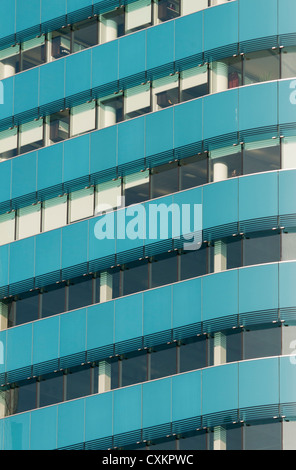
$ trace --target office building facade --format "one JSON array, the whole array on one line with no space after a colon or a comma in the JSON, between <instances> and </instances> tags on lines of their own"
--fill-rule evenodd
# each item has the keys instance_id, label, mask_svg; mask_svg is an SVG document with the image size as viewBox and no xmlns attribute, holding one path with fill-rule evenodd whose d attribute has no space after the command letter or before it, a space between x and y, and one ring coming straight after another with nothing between
<instances>
[{"instance_id":1,"label":"office building facade","mask_svg":"<svg viewBox=\"0 0 296 470\"><path fill-rule=\"evenodd\" d=\"M296 274L296 37L295 0L2 0L0 7L0 332L0 449L132 449L167 450L296 449L296 297L294 285ZM202 238L193 250L189 245L191 224L177 238L167 224L174 209L183 206L201 208ZM149 226L151 208L157 206L167 235L152 232L138 237L121 233L135 214ZM114 236L103 236L109 226Z\"/></svg>"}]
</instances>

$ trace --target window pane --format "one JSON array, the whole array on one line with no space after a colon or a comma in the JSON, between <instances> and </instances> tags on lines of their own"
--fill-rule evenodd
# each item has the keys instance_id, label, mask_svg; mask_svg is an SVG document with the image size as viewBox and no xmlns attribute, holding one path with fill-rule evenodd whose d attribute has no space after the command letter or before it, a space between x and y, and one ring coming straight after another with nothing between
<instances>
[{"instance_id":1,"label":"window pane","mask_svg":"<svg viewBox=\"0 0 296 470\"><path fill-rule=\"evenodd\" d=\"M282 328L282 354L285 355L291 355L295 356L296 344L296 326L294 322L288 323L286 321ZM293 360L294 362L294 357Z\"/></svg>"},{"instance_id":2,"label":"window pane","mask_svg":"<svg viewBox=\"0 0 296 470\"><path fill-rule=\"evenodd\" d=\"M244 450L281 450L281 422L270 422L265 424L247 425L244 428Z\"/></svg>"},{"instance_id":3,"label":"window pane","mask_svg":"<svg viewBox=\"0 0 296 470\"><path fill-rule=\"evenodd\" d=\"M295 260L296 258L296 229L294 228L292 229L285 229L285 230L282 235L282 260L284 261L291 260Z\"/></svg>"},{"instance_id":4,"label":"window pane","mask_svg":"<svg viewBox=\"0 0 296 470\"><path fill-rule=\"evenodd\" d=\"M92 186L91 188L87 188L77 191L70 193L70 207L69 209L70 213L69 215L70 223L87 218L93 216L94 212L94 189Z\"/></svg>"},{"instance_id":5,"label":"window pane","mask_svg":"<svg viewBox=\"0 0 296 470\"><path fill-rule=\"evenodd\" d=\"M177 161L172 163L159 166L151 170L151 198L155 198L170 194L178 191L178 173L179 169Z\"/></svg>"},{"instance_id":6,"label":"window pane","mask_svg":"<svg viewBox=\"0 0 296 470\"><path fill-rule=\"evenodd\" d=\"M282 147L281 145L282 153L282 163L281 167L284 169L292 168L296 168L296 136L291 136L293 137L286 137L282 139Z\"/></svg>"},{"instance_id":7,"label":"window pane","mask_svg":"<svg viewBox=\"0 0 296 470\"><path fill-rule=\"evenodd\" d=\"M97 17L93 19L88 19L80 22L73 25L74 37L74 41L73 52L77 52L95 45L98 44L98 24Z\"/></svg>"},{"instance_id":8,"label":"window pane","mask_svg":"<svg viewBox=\"0 0 296 470\"><path fill-rule=\"evenodd\" d=\"M241 360L242 360L242 332L240 331L235 332L237 331L231 332L233 331L229 331L225 333L226 337L226 359L228 363L231 362L235 362Z\"/></svg>"},{"instance_id":9,"label":"window pane","mask_svg":"<svg viewBox=\"0 0 296 470\"><path fill-rule=\"evenodd\" d=\"M20 386L10 390L8 393L10 398L8 408L11 414L19 413L27 411L36 408L36 381L28 384L24 384Z\"/></svg>"},{"instance_id":10,"label":"window pane","mask_svg":"<svg viewBox=\"0 0 296 470\"><path fill-rule=\"evenodd\" d=\"M146 351L136 356L130 357L122 360L122 386L126 386L134 384L143 382L147 380L147 355Z\"/></svg>"},{"instance_id":11,"label":"window pane","mask_svg":"<svg viewBox=\"0 0 296 470\"><path fill-rule=\"evenodd\" d=\"M151 380L176 374L176 348L175 344L173 344L168 346L164 349L155 349L154 352L150 353L151 363Z\"/></svg>"},{"instance_id":12,"label":"window pane","mask_svg":"<svg viewBox=\"0 0 296 470\"><path fill-rule=\"evenodd\" d=\"M246 236L243 240L243 265L246 266L279 261L280 259L280 235L275 232L262 232L258 234L250 234Z\"/></svg>"},{"instance_id":13,"label":"window pane","mask_svg":"<svg viewBox=\"0 0 296 470\"><path fill-rule=\"evenodd\" d=\"M16 320L15 325L18 325L33 321L38 319L39 294L36 293L25 298L20 298L16 303Z\"/></svg>"},{"instance_id":14,"label":"window pane","mask_svg":"<svg viewBox=\"0 0 296 470\"><path fill-rule=\"evenodd\" d=\"M201 276L207 273L207 248L204 244L199 250L189 251L184 251L179 259L181 266L181 280L187 279L195 277Z\"/></svg>"},{"instance_id":15,"label":"window pane","mask_svg":"<svg viewBox=\"0 0 296 470\"><path fill-rule=\"evenodd\" d=\"M224 240L227 244L227 269L231 269L239 267L242 265L242 243L240 238L236 238L229 238Z\"/></svg>"},{"instance_id":16,"label":"window pane","mask_svg":"<svg viewBox=\"0 0 296 470\"><path fill-rule=\"evenodd\" d=\"M186 436L186 437L179 439L179 446L180 450L206 450L206 433L204 432L198 432L194 434Z\"/></svg>"},{"instance_id":17,"label":"window pane","mask_svg":"<svg viewBox=\"0 0 296 470\"><path fill-rule=\"evenodd\" d=\"M282 51L281 58L282 56L282 78L291 78L296 76L296 46L292 46L290 47L285 47Z\"/></svg>"},{"instance_id":18,"label":"window pane","mask_svg":"<svg viewBox=\"0 0 296 470\"><path fill-rule=\"evenodd\" d=\"M242 175L241 160L241 149L239 145L235 147L230 147L224 148L210 152L209 159L209 163L210 181L213 182L221 181L238 176Z\"/></svg>"},{"instance_id":19,"label":"window pane","mask_svg":"<svg viewBox=\"0 0 296 470\"><path fill-rule=\"evenodd\" d=\"M183 71L181 73L180 90L181 88L181 97L180 101L182 102L197 98L204 96L208 94L208 70L206 65L201 67L197 67Z\"/></svg>"},{"instance_id":20,"label":"window pane","mask_svg":"<svg viewBox=\"0 0 296 470\"><path fill-rule=\"evenodd\" d=\"M33 121L19 126L20 149L20 153L24 153L32 151L39 148L43 146L43 119L39 119L38 121Z\"/></svg>"},{"instance_id":21,"label":"window pane","mask_svg":"<svg viewBox=\"0 0 296 470\"><path fill-rule=\"evenodd\" d=\"M93 282L91 277L83 277L85 278L80 278L71 282L69 286L69 310L71 310L86 306L92 304L92 284Z\"/></svg>"},{"instance_id":22,"label":"window pane","mask_svg":"<svg viewBox=\"0 0 296 470\"><path fill-rule=\"evenodd\" d=\"M163 285L172 283L177 281L177 255L175 251L174 253L166 255L159 255L155 256L153 261L150 266L152 272L151 279L151 288L156 287Z\"/></svg>"},{"instance_id":23,"label":"window pane","mask_svg":"<svg viewBox=\"0 0 296 470\"><path fill-rule=\"evenodd\" d=\"M95 199L95 215L115 209L119 205L121 204L121 196L122 188L121 181L119 178L114 181L110 181L96 185Z\"/></svg>"},{"instance_id":24,"label":"window pane","mask_svg":"<svg viewBox=\"0 0 296 470\"><path fill-rule=\"evenodd\" d=\"M104 43L116 39L124 34L124 8L119 8L115 11L109 12L104 14L100 16L100 43Z\"/></svg>"},{"instance_id":25,"label":"window pane","mask_svg":"<svg viewBox=\"0 0 296 470\"><path fill-rule=\"evenodd\" d=\"M51 115L49 120L50 124L50 139L52 143L54 143L59 142L68 138L69 138L69 110L65 110Z\"/></svg>"},{"instance_id":26,"label":"window pane","mask_svg":"<svg viewBox=\"0 0 296 470\"><path fill-rule=\"evenodd\" d=\"M208 162L207 155L203 154L204 155L190 157L185 159L181 160L180 173L180 190L183 190L202 185L207 183L207 166Z\"/></svg>"},{"instance_id":27,"label":"window pane","mask_svg":"<svg viewBox=\"0 0 296 470\"><path fill-rule=\"evenodd\" d=\"M254 83L267 81L276 80L280 78L279 64L280 64L278 51L270 50L263 50L265 51L255 52L249 53L245 55L244 66L244 83L245 85Z\"/></svg>"},{"instance_id":28,"label":"window pane","mask_svg":"<svg viewBox=\"0 0 296 470\"><path fill-rule=\"evenodd\" d=\"M108 127L115 124L123 120L123 94L115 97L114 96L100 100L99 99L100 111L100 128Z\"/></svg>"},{"instance_id":29,"label":"window pane","mask_svg":"<svg viewBox=\"0 0 296 470\"><path fill-rule=\"evenodd\" d=\"M40 380L40 407L52 405L52 404L62 402L63 400L63 377L64 377L62 373L58 372L51 377L44 379Z\"/></svg>"},{"instance_id":30,"label":"window pane","mask_svg":"<svg viewBox=\"0 0 296 470\"><path fill-rule=\"evenodd\" d=\"M193 341L185 343L180 346L180 373L185 372L206 367L206 338L198 338Z\"/></svg>"},{"instance_id":31,"label":"window pane","mask_svg":"<svg viewBox=\"0 0 296 470\"><path fill-rule=\"evenodd\" d=\"M72 122L71 129L71 136L80 135L91 130L95 129L96 113L96 101L90 101L92 102L76 106L71 109Z\"/></svg>"},{"instance_id":32,"label":"window pane","mask_svg":"<svg viewBox=\"0 0 296 470\"><path fill-rule=\"evenodd\" d=\"M9 243L13 241L15 237L15 212L11 212L11 213L2 214L0 217L0 245L5 245L3 244Z\"/></svg>"},{"instance_id":33,"label":"window pane","mask_svg":"<svg viewBox=\"0 0 296 470\"><path fill-rule=\"evenodd\" d=\"M273 141L259 142L256 144L246 144L244 149L243 156L243 166L244 174L249 174L275 170L280 169L280 146L278 140L271 140Z\"/></svg>"},{"instance_id":34,"label":"window pane","mask_svg":"<svg viewBox=\"0 0 296 470\"><path fill-rule=\"evenodd\" d=\"M18 210L16 222L17 222L17 238L20 239L28 237L40 233L41 229L41 204L35 204L37 205L28 206L24 208Z\"/></svg>"},{"instance_id":35,"label":"window pane","mask_svg":"<svg viewBox=\"0 0 296 470\"><path fill-rule=\"evenodd\" d=\"M12 76L20 71L19 68L19 64L20 56L19 52L20 50L20 46L16 45L0 51L0 79L8 78L8 77Z\"/></svg>"},{"instance_id":36,"label":"window pane","mask_svg":"<svg viewBox=\"0 0 296 470\"><path fill-rule=\"evenodd\" d=\"M276 356L281 354L281 328L277 326L274 327L266 328L259 327L250 329L246 329L243 334L243 359L250 359L264 357Z\"/></svg>"},{"instance_id":37,"label":"window pane","mask_svg":"<svg viewBox=\"0 0 296 470\"><path fill-rule=\"evenodd\" d=\"M119 363L118 359L113 360L115 361L111 361L111 389L117 389L119 386Z\"/></svg>"},{"instance_id":38,"label":"window pane","mask_svg":"<svg viewBox=\"0 0 296 470\"><path fill-rule=\"evenodd\" d=\"M295 419L291 419L291 421L289 417L289 420L283 422L283 450L296 450L296 442L295 438L296 432L296 423Z\"/></svg>"},{"instance_id":39,"label":"window pane","mask_svg":"<svg viewBox=\"0 0 296 470\"><path fill-rule=\"evenodd\" d=\"M91 369L84 367L79 370L70 372L66 375L67 383L67 400L73 399L81 397L90 395L90 390L91 378L90 373Z\"/></svg>"},{"instance_id":40,"label":"window pane","mask_svg":"<svg viewBox=\"0 0 296 470\"><path fill-rule=\"evenodd\" d=\"M132 204L140 203L149 199L149 170L148 170L134 174L129 175L124 177L124 182L123 180L124 187L125 205L126 207Z\"/></svg>"},{"instance_id":41,"label":"window pane","mask_svg":"<svg viewBox=\"0 0 296 470\"><path fill-rule=\"evenodd\" d=\"M148 27L152 24L152 7L151 0L139 0L137 1L126 5L125 10L125 30L126 34Z\"/></svg>"},{"instance_id":42,"label":"window pane","mask_svg":"<svg viewBox=\"0 0 296 470\"><path fill-rule=\"evenodd\" d=\"M232 426L228 426L227 428L226 435L226 449L229 450L241 450L242 448L242 426L240 425L236 425Z\"/></svg>"},{"instance_id":43,"label":"window pane","mask_svg":"<svg viewBox=\"0 0 296 470\"><path fill-rule=\"evenodd\" d=\"M17 155L17 139L18 129L19 128L15 127L13 129L5 130L7 131L0 132L0 161L5 160L9 158L11 158Z\"/></svg>"},{"instance_id":44,"label":"window pane","mask_svg":"<svg viewBox=\"0 0 296 470\"><path fill-rule=\"evenodd\" d=\"M69 27L58 30L52 32L52 58L55 59L69 55L71 52L71 32Z\"/></svg>"},{"instance_id":45,"label":"window pane","mask_svg":"<svg viewBox=\"0 0 296 470\"><path fill-rule=\"evenodd\" d=\"M43 203L42 222L43 225L42 230L44 231L51 230L56 228L61 227L67 224L67 195L63 195L65 196L58 197L44 201Z\"/></svg>"},{"instance_id":46,"label":"window pane","mask_svg":"<svg viewBox=\"0 0 296 470\"><path fill-rule=\"evenodd\" d=\"M23 42L21 46L22 51L21 54L21 70L26 70L44 63L46 58L45 53L45 36L41 36L40 38L36 38L28 41Z\"/></svg>"},{"instance_id":47,"label":"window pane","mask_svg":"<svg viewBox=\"0 0 296 470\"><path fill-rule=\"evenodd\" d=\"M42 318L44 318L65 311L65 287L63 284L59 284L59 285L51 287L51 288L44 291L42 295Z\"/></svg>"},{"instance_id":48,"label":"window pane","mask_svg":"<svg viewBox=\"0 0 296 470\"><path fill-rule=\"evenodd\" d=\"M175 75L154 80L152 87L153 97L153 110L155 111L166 108L175 104L179 103L179 75L175 73Z\"/></svg>"},{"instance_id":49,"label":"window pane","mask_svg":"<svg viewBox=\"0 0 296 470\"><path fill-rule=\"evenodd\" d=\"M131 88L127 89L124 94L125 98L125 119L130 119L150 112L151 110L150 84L144 84Z\"/></svg>"},{"instance_id":50,"label":"window pane","mask_svg":"<svg viewBox=\"0 0 296 470\"><path fill-rule=\"evenodd\" d=\"M142 291L148 289L148 260L141 260L136 262L126 265L123 273L123 295L127 295Z\"/></svg>"},{"instance_id":51,"label":"window pane","mask_svg":"<svg viewBox=\"0 0 296 470\"><path fill-rule=\"evenodd\" d=\"M158 18L160 22L164 22L170 20L179 16L180 14L180 0L159 0L158 3Z\"/></svg>"},{"instance_id":52,"label":"window pane","mask_svg":"<svg viewBox=\"0 0 296 470\"><path fill-rule=\"evenodd\" d=\"M175 450L176 448L176 442L175 438L170 438L172 439L168 439L165 441L161 441L155 444L151 444L149 447L149 449L152 453L153 452L157 450Z\"/></svg>"},{"instance_id":53,"label":"window pane","mask_svg":"<svg viewBox=\"0 0 296 470\"><path fill-rule=\"evenodd\" d=\"M211 78L212 76L211 85L211 92L213 93L225 91L225 90L238 87L242 85L242 61L240 57L233 57L217 62L213 62L211 66Z\"/></svg>"}]
</instances>

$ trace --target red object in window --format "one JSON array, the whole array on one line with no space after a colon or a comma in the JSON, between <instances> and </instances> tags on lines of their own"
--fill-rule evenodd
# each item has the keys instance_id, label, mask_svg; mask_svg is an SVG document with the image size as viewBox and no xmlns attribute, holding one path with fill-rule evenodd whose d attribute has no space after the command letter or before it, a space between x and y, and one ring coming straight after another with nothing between
<instances>
[{"instance_id":1,"label":"red object in window","mask_svg":"<svg viewBox=\"0 0 296 470\"><path fill-rule=\"evenodd\" d=\"M230 88L234 88L239 86L239 76L237 72L233 72L229 74L228 83L228 87Z\"/></svg>"}]
</instances>

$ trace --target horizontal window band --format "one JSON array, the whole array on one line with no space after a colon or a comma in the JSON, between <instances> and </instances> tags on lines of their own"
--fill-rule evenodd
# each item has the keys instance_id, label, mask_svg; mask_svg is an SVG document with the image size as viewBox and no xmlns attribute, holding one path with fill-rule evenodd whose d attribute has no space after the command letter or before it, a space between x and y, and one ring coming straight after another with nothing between
<instances>
[{"instance_id":1,"label":"horizontal window band","mask_svg":"<svg viewBox=\"0 0 296 470\"><path fill-rule=\"evenodd\" d=\"M75 10L66 14L45 22L37 24L28 29L21 30L0 39L0 50L8 47L15 43L26 41L41 34L46 34L61 28L61 27L87 19L92 16L108 12L114 10L119 7L136 1L138 0L106 0L102 1L96 2L94 4L80 9Z\"/></svg>"},{"instance_id":2,"label":"horizontal window band","mask_svg":"<svg viewBox=\"0 0 296 470\"><path fill-rule=\"evenodd\" d=\"M40 363L33 364L22 368L8 371L0 375L0 384L3 391L9 384L19 382L24 384L27 379L42 375L45 377L52 374L53 372L75 367L84 364L96 363L105 360L113 359L121 355L146 350L153 347L166 345L208 334L212 334L216 332L245 327L268 325L276 323L280 324L282 323L296 320L296 306L287 308L263 310L229 315L224 317L215 318L171 329L140 337L132 338L117 343L107 344L97 348L83 351L70 355L59 357Z\"/></svg>"},{"instance_id":3,"label":"horizontal window band","mask_svg":"<svg viewBox=\"0 0 296 470\"><path fill-rule=\"evenodd\" d=\"M20 294L47 286L49 278L58 283L71 278L89 274L123 264L159 254L169 251L173 251L182 248L180 239L175 239L167 239L137 247L121 252L115 253L106 257L99 258L86 261L77 265L69 266L62 269L47 273L7 285L0 286L0 299L5 299L11 296ZM295 225L296 214L289 214L291 215L273 216L236 222L228 224L205 229L202 232L202 243L213 242L225 237L243 235L247 233L260 233L261 231L293 228ZM281 224L282 220L290 222L284 228ZM251 229L246 233L245 228Z\"/></svg>"},{"instance_id":4,"label":"horizontal window band","mask_svg":"<svg viewBox=\"0 0 296 470\"><path fill-rule=\"evenodd\" d=\"M169 150L132 161L122 165L116 166L60 183L54 186L47 187L28 194L0 202L0 215L10 211L19 209L31 204L35 204L60 195L85 188L85 186L94 185L112 180L144 170L151 169L162 164L168 163L173 160L181 160L185 158L231 145L238 145L244 141L244 136L248 135L247 142L260 141L263 137L267 139L271 137L275 137L283 134L289 136L296 136L296 122L283 125L279 128L278 126L267 126L263 128L244 130L237 133L231 133L215 137L202 141L197 141L181 147L173 148ZM99 129L93 132L100 132Z\"/></svg>"},{"instance_id":5,"label":"horizontal window band","mask_svg":"<svg viewBox=\"0 0 296 470\"><path fill-rule=\"evenodd\" d=\"M285 410L293 411L291 417L295 418L296 412L296 403L278 403L249 407L238 409L230 409L216 413L194 416L181 420L169 422L147 428L138 429L128 432L120 434L114 434L100 439L78 443L65 447L57 449L59 450L70 450L76 448L87 450L108 450L115 449L134 444L147 443L154 440L163 438L164 442L169 438L177 437L179 438L188 433L196 431L211 430L217 426L225 426L242 423L249 425L255 425L263 420L268 421L276 419L283 420L286 416ZM149 451L154 451L152 446Z\"/></svg>"},{"instance_id":6,"label":"horizontal window band","mask_svg":"<svg viewBox=\"0 0 296 470\"><path fill-rule=\"evenodd\" d=\"M270 38L262 38L262 42L256 43L257 47L247 47L249 43L253 45L253 41L247 41L243 47L238 43L227 45L198 54L193 55L141 72L134 75L124 77L111 83L106 83L98 87L82 91L77 94L68 96L63 99L65 105L61 106L61 99L54 103L47 103L38 108L26 111L12 116L12 121L10 127L16 125L26 123L33 115L33 119L43 117L49 114L49 109L51 113L58 112L62 109L72 106L83 104L86 100L95 99L124 90L132 86L140 85L144 81L157 79L177 72L181 72L189 68L209 62L227 58L249 52L259 51L273 47L278 47L279 43L279 38L277 35L271 44ZM6 129L5 124L4 120L0 120L0 131ZM295 33L291 38L292 45L296 45ZM274 46L276 40L277 45Z\"/></svg>"}]
</instances>

